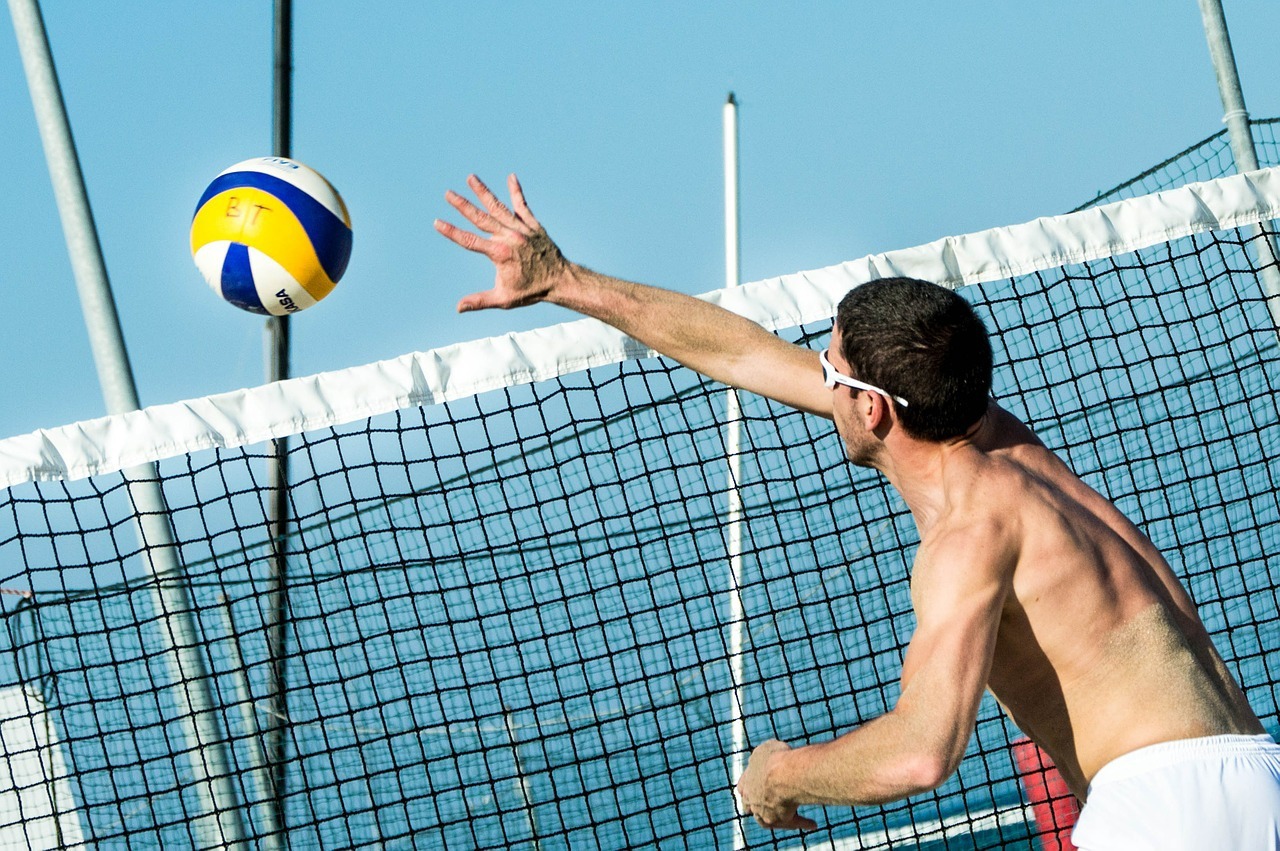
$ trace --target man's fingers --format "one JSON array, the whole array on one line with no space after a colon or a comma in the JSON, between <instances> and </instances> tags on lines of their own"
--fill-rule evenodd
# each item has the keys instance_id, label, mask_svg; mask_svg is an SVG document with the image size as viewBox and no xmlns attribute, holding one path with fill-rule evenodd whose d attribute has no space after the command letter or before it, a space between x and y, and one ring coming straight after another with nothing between
<instances>
[{"instance_id":1,"label":"man's fingers","mask_svg":"<svg viewBox=\"0 0 1280 851\"><path fill-rule=\"evenodd\" d=\"M541 226L530 209L525 198L522 188L516 175L512 173L508 178L508 186L515 214L533 231L541 230Z\"/></svg>"},{"instance_id":2,"label":"man's fingers","mask_svg":"<svg viewBox=\"0 0 1280 851\"><path fill-rule=\"evenodd\" d=\"M452 190L448 190L445 197L448 203L475 226L488 233L495 234L507 226L493 216L475 206L471 201Z\"/></svg>"},{"instance_id":3,"label":"man's fingers","mask_svg":"<svg viewBox=\"0 0 1280 851\"><path fill-rule=\"evenodd\" d=\"M446 200L471 223L485 232L495 235L506 227L528 235L542 228L530 210L515 174L509 176L508 183L515 213L499 200L481 179L473 174L466 181L483 206L483 210L464 197L451 190L446 193Z\"/></svg>"},{"instance_id":4,"label":"man's fingers","mask_svg":"<svg viewBox=\"0 0 1280 851\"><path fill-rule=\"evenodd\" d=\"M770 830L789 829L796 829L804 831L816 830L818 826L814 820L802 816L795 812L788 814L766 814L754 813L748 810L747 814L752 815L755 821L762 827Z\"/></svg>"},{"instance_id":5,"label":"man's fingers","mask_svg":"<svg viewBox=\"0 0 1280 851\"><path fill-rule=\"evenodd\" d=\"M509 227L522 229L520 220L493 193L475 174L468 176L468 185L477 196L487 211L499 222Z\"/></svg>"},{"instance_id":6,"label":"man's fingers","mask_svg":"<svg viewBox=\"0 0 1280 851\"><path fill-rule=\"evenodd\" d=\"M490 242L471 232L460 228L443 220L437 219L433 222L435 229L443 236L467 250L490 256L491 246Z\"/></svg>"},{"instance_id":7,"label":"man's fingers","mask_svg":"<svg viewBox=\"0 0 1280 851\"><path fill-rule=\"evenodd\" d=\"M797 813L793 817L788 827L806 831L816 830L818 826L815 820L801 816Z\"/></svg>"}]
</instances>

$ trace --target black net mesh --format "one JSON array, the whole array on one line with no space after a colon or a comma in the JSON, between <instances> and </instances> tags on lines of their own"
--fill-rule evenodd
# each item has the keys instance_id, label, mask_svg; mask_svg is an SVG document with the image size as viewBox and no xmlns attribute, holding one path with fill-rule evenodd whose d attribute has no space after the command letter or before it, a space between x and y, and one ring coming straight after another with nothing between
<instances>
[{"instance_id":1,"label":"black net mesh","mask_svg":"<svg viewBox=\"0 0 1280 851\"><path fill-rule=\"evenodd\" d=\"M1083 209L1176 187L1190 183L1210 180L1237 173L1228 130L1223 129L1125 182L1103 192L1075 209ZM1276 132L1280 119L1273 118L1250 122L1256 156L1260 166L1264 168L1280 164L1280 145L1277 141Z\"/></svg>"},{"instance_id":2,"label":"black net mesh","mask_svg":"<svg viewBox=\"0 0 1280 851\"><path fill-rule=\"evenodd\" d=\"M230 787L230 817L257 848L733 848L738 823L731 789L735 663L748 741L829 739L893 707L902 652L913 630L907 578L918 538L903 504L876 474L847 466L831 425L744 394L741 468L743 653L734 657L726 537L726 390L663 360L649 358L291 438L291 525L287 546L287 638L283 694L273 698L271 570L262 448L209 451L162 462L160 469ZM1270 731L1276 732L1280 568L1266 558L1280 547L1276 328L1265 305L1249 233L1229 231L962 290L989 324L997 356L996 396L1152 536L1187 584L1220 649ZM6 733L10 765L35 758L46 771L0 778L15 806L0 808L0 831L57 830L97 847L178 848L207 844L208 788L192 765L213 766L193 744L169 632L141 552L123 475L20 485L0 493L0 586L24 594L4 596L0 693L23 687L37 709L4 722L43 746ZM814 810L822 829L806 835L744 827L747 846L765 848L1048 848L1063 809L1038 805L1011 727L988 698L960 772L935 792L884 807ZM826 323L784 334L814 347L825 345ZM283 737L283 763L272 766L272 737Z\"/></svg>"}]
</instances>

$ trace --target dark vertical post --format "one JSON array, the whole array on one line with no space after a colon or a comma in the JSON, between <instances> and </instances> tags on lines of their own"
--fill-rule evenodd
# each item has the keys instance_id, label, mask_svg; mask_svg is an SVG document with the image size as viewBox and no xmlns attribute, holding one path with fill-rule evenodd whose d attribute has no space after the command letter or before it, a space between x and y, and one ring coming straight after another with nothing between
<instances>
[{"instance_id":1,"label":"dark vertical post","mask_svg":"<svg viewBox=\"0 0 1280 851\"><path fill-rule=\"evenodd\" d=\"M266 730L266 752L272 770L274 827L278 832L285 828L285 809L288 715L287 708L288 575L287 571L289 508L288 438L278 438L270 444L267 465L268 532L272 544L270 552L271 567L266 612L267 638L271 663L271 692L269 700L269 720ZM273 155L291 157L292 0L274 0ZM268 318L265 329L266 382L286 380L290 374L290 348L289 315Z\"/></svg>"}]
</instances>

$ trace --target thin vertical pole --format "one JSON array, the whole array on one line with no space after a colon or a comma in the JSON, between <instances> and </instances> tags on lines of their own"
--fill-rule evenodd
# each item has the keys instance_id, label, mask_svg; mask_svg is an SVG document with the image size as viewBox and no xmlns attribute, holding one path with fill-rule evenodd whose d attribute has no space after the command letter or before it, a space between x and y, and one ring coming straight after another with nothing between
<instances>
[{"instance_id":1,"label":"thin vertical pole","mask_svg":"<svg viewBox=\"0 0 1280 851\"><path fill-rule=\"evenodd\" d=\"M1224 110L1223 122L1227 125L1237 172L1257 171L1259 166L1246 107L1224 13L1220 0L1199 0L1203 24ZM1274 325L1280 333L1280 271L1277 267L1277 250L1272 240L1266 236L1262 225L1254 226L1255 238L1253 242L1260 252L1262 284Z\"/></svg>"},{"instance_id":2,"label":"thin vertical pole","mask_svg":"<svg viewBox=\"0 0 1280 851\"><path fill-rule=\"evenodd\" d=\"M261 831L263 851L284 851L283 835L280 831L275 812L276 797L272 788L273 780L265 752L258 720L258 714L240 644L240 636L236 626L231 602L223 593L217 597L228 637L228 648L246 742L251 758L251 773L262 805L267 813L267 826Z\"/></svg>"},{"instance_id":3,"label":"thin vertical pole","mask_svg":"<svg viewBox=\"0 0 1280 851\"><path fill-rule=\"evenodd\" d=\"M193 604L178 555L156 464L144 464L124 471L144 559L153 578L157 608L167 647L164 657L170 669L183 732L190 747L190 765L202 811L192 820L203 847L242 847L245 833L233 779L195 620ZM108 413L117 414L138 409L138 397L81 172L46 33L37 0L10 0L9 6L43 144L95 363Z\"/></svg>"},{"instance_id":4,"label":"thin vertical pole","mask_svg":"<svg viewBox=\"0 0 1280 851\"><path fill-rule=\"evenodd\" d=\"M281 830L285 827L287 736L288 577L289 475L288 438L278 438L270 443L266 469L268 534L271 539L269 588L266 597L266 631L271 669L266 747L271 767L274 793L273 808L274 825ZM273 22L274 43L273 58L273 154L280 157L290 157L292 129L292 0L275 0ZM266 378L268 383L284 380L290 377L290 333L289 316L267 318L264 331Z\"/></svg>"},{"instance_id":5,"label":"thin vertical pole","mask_svg":"<svg viewBox=\"0 0 1280 851\"><path fill-rule=\"evenodd\" d=\"M511 745L517 776L517 784L521 795L526 821L531 836L534 851L540 851L540 842L531 794L524 772L516 726L510 708L504 705L504 726Z\"/></svg>"},{"instance_id":6,"label":"thin vertical pole","mask_svg":"<svg viewBox=\"0 0 1280 851\"><path fill-rule=\"evenodd\" d=\"M741 591L743 511L740 486L742 421L740 403L736 389L730 388L726 394L727 414L726 448L728 467L726 530L730 585L728 593L728 644L731 681L731 779L735 784L745 769L747 742L742 696L745 617ZM737 101L731 92L723 108L724 173L725 181L725 247L726 287L740 286L740 273L738 132ZM735 822L734 849L746 848L743 820L739 817Z\"/></svg>"}]
</instances>

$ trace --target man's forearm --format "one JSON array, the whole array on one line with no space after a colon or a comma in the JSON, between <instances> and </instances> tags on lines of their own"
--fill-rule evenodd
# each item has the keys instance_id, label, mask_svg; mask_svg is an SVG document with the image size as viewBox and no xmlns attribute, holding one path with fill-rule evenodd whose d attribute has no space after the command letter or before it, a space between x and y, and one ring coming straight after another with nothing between
<instances>
[{"instance_id":1,"label":"man's forearm","mask_svg":"<svg viewBox=\"0 0 1280 851\"><path fill-rule=\"evenodd\" d=\"M783 752L775 756L766 774L765 788L770 797L797 805L867 805L899 800L937 787L949 774L948 759L924 746L891 712L836 739Z\"/></svg>"},{"instance_id":2,"label":"man's forearm","mask_svg":"<svg viewBox=\"0 0 1280 851\"><path fill-rule=\"evenodd\" d=\"M570 263L548 290L546 300L607 323L654 350L706 376L729 385L748 389L798 408L830 417L830 394L823 391L816 354L779 339L760 325L703 299L670 290L625 281ZM803 380L810 375L814 377L809 385Z\"/></svg>"},{"instance_id":3,"label":"man's forearm","mask_svg":"<svg viewBox=\"0 0 1280 851\"><path fill-rule=\"evenodd\" d=\"M549 291L547 300L588 316L602 320L657 351L717 380L725 380L723 373L732 371L731 363L774 337L755 323L696 297L673 291L626 281L598 273L576 264L571 264L566 272Z\"/></svg>"}]
</instances>

